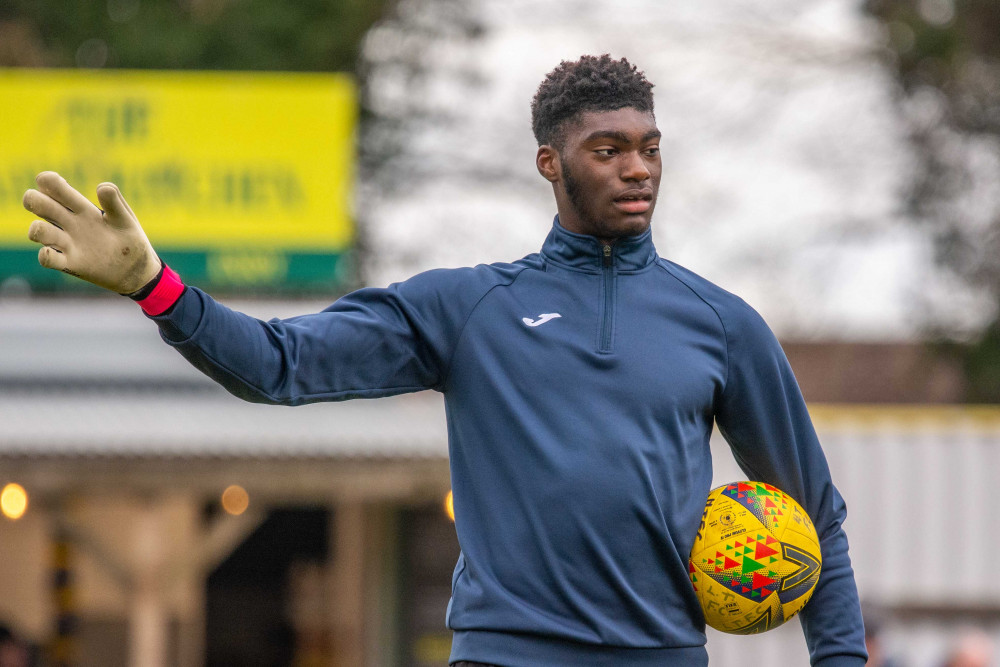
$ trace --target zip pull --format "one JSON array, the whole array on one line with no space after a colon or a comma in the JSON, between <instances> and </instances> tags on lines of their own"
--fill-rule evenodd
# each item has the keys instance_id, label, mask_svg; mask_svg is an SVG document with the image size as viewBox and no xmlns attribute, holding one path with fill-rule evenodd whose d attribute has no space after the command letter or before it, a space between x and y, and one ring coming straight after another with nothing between
<instances>
[{"instance_id":1,"label":"zip pull","mask_svg":"<svg viewBox=\"0 0 1000 667\"><path fill-rule=\"evenodd\" d=\"M612 266L612 246L606 243L603 247L603 262L604 266Z\"/></svg>"}]
</instances>

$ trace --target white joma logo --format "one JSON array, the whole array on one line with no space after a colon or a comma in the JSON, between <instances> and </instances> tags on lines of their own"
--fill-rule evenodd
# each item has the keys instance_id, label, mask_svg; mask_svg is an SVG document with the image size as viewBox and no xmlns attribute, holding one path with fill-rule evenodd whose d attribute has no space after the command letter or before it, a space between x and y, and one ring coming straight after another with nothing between
<instances>
[{"instance_id":1,"label":"white joma logo","mask_svg":"<svg viewBox=\"0 0 1000 667\"><path fill-rule=\"evenodd\" d=\"M553 319L562 317L559 313L543 313L538 316L538 319L534 320L526 317L522 318L522 322L529 327L537 327Z\"/></svg>"}]
</instances>

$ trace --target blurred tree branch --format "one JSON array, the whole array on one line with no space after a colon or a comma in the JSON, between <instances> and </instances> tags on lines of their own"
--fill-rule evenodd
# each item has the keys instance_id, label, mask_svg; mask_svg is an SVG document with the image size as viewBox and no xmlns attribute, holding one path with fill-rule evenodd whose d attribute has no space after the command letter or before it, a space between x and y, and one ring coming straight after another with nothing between
<instances>
[{"instance_id":1,"label":"blurred tree branch","mask_svg":"<svg viewBox=\"0 0 1000 667\"><path fill-rule=\"evenodd\" d=\"M888 40L887 62L898 80L898 100L918 162L913 182L905 197L910 216L933 232L938 262L968 284L986 292L997 307L978 341L958 349L965 360L970 386L969 401L1000 402L1000 192L1000 39L1000 4L992 0L867 0L864 8L884 24Z\"/></svg>"},{"instance_id":2,"label":"blurred tree branch","mask_svg":"<svg viewBox=\"0 0 1000 667\"><path fill-rule=\"evenodd\" d=\"M310 71L354 71L361 39L391 0L109 0L91 3L68 3L57 0L6 0L0 7L0 66L99 67L154 69L196 69Z\"/></svg>"}]
</instances>

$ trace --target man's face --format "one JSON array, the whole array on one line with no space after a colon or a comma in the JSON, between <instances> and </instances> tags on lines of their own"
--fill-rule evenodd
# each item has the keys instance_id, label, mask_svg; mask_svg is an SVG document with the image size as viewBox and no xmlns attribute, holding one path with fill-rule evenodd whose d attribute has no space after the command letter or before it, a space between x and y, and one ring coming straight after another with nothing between
<instances>
[{"instance_id":1,"label":"man's face","mask_svg":"<svg viewBox=\"0 0 1000 667\"><path fill-rule=\"evenodd\" d=\"M538 170L553 183L561 224L570 231L591 235L606 240L639 234L648 229L656 201L661 174L659 147L660 134L652 114L629 107L613 111L583 113L565 127L564 145L561 150L543 146L539 149Z\"/></svg>"}]
</instances>

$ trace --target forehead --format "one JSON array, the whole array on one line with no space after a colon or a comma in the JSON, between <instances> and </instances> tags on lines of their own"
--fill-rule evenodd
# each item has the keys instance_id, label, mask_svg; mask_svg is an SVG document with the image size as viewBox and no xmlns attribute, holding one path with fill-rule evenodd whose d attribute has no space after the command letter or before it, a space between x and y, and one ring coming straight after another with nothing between
<instances>
[{"instance_id":1,"label":"forehead","mask_svg":"<svg viewBox=\"0 0 1000 667\"><path fill-rule=\"evenodd\" d=\"M565 139L571 144L587 141L591 137L602 135L626 135L630 140L638 142L645 138L658 133L655 118L652 112L641 111L632 107L627 107L611 111L584 111L577 116L565 127Z\"/></svg>"}]
</instances>

